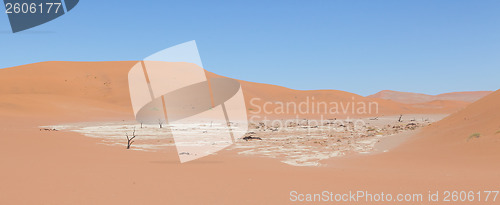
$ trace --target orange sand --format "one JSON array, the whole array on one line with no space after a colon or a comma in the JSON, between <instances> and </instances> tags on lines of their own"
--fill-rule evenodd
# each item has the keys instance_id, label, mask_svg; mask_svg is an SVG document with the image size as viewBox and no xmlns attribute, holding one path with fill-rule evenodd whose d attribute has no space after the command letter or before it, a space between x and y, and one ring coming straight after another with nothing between
<instances>
[{"instance_id":1,"label":"orange sand","mask_svg":"<svg viewBox=\"0 0 500 205\"><path fill-rule=\"evenodd\" d=\"M123 147L111 147L99 144L97 140L84 137L75 133L39 131L38 126L67 122L119 120L132 120L133 116L128 95L127 72L135 62L101 62L97 63L45 62L0 70L0 159L2 178L0 185L0 204L295 204L288 201L292 190L304 193L318 193L324 190L346 192L350 190L367 190L371 192L400 193L425 193L429 190L500 190L500 166L497 159L500 154L499 133L500 91L495 92L462 110L427 128L397 148L386 153L367 156L357 155L328 160L326 167L293 167L272 159L239 156L228 150L185 164L179 164L174 147L164 153L155 153L127 150ZM259 96L264 99L290 100L297 96L312 95L327 99L349 99L353 96L365 101L362 96L340 91L298 91L276 86L254 83L242 82L246 97ZM458 106L451 101L441 104L441 108L420 108L380 99L381 114L408 113L450 113L461 109L464 104ZM467 137L473 132L480 132L482 137L466 142ZM368 203L367 204L452 204L452 203ZM482 202L465 204L495 204ZM360 203L340 203L345 204L366 204Z\"/></svg>"}]
</instances>

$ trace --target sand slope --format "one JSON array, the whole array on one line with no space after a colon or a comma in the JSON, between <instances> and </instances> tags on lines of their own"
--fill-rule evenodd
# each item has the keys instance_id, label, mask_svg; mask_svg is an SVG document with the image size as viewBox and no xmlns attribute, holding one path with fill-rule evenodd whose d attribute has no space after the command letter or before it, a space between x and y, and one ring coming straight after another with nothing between
<instances>
[{"instance_id":1,"label":"sand slope","mask_svg":"<svg viewBox=\"0 0 500 205\"><path fill-rule=\"evenodd\" d=\"M461 147L465 149L483 147L480 149L495 147L499 148L500 142L500 90L498 90L468 106L464 109L447 117L440 121L426 128L418 135L422 137L421 141L432 147L437 146L441 147L446 146L457 147ZM479 134L479 138L474 136L475 132ZM499 149L496 153L500 153Z\"/></svg>"},{"instance_id":2,"label":"sand slope","mask_svg":"<svg viewBox=\"0 0 500 205\"><path fill-rule=\"evenodd\" d=\"M462 102L473 102L493 92L491 91L481 91L461 92L457 92L447 93L436 95L430 95L418 93L403 92L388 90L384 90L372 95L366 97L373 98L377 98L391 100L397 102L405 103L409 104L420 103L424 103L439 100L464 101Z\"/></svg>"},{"instance_id":3,"label":"sand slope","mask_svg":"<svg viewBox=\"0 0 500 205\"><path fill-rule=\"evenodd\" d=\"M32 117L50 118L63 120L68 119L75 120L90 120L111 117L122 118L129 117L131 105L128 90L127 72L135 62L101 62L97 63L89 62L44 62L9 68L0 69L0 108L2 115L17 116L28 114Z\"/></svg>"},{"instance_id":4,"label":"sand slope","mask_svg":"<svg viewBox=\"0 0 500 205\"><path fill-rule=\"evenodd\" d=\"M285 103L290 102L300 103L305 102L309 99L309 103L317 102L324 102L328 103L333 102L347 106L348 103L362 104L369 106L370 103L377 103L378 107L378 112L373 111L365 114L361 112L349 112L345 113L343 112L333 115L324 115L324 119L333 118L358 117L391 115L406 114L417 114L421 113L432 114L445 114L452 113L463 108L469 104L468 102L447 100L440 100L422 103L406 104L383 99L370 98L347 92L338 90L295 90L280 86L267 84L244 81L240 80L244 92L247 108L254 109L257 107L263 107L264 102L274 102L273 104L268 105L269 110L273 110L279 106L275 102L281 102ZM267 115L271 118L280 118L284 119L297 117L294 113L290 112L283 114L275 114ZM307 114L299 114L299 118L318 118L321 113L311 111ZM207 71L207 76L212 77L224 77L213 73ZM249 102L255 98L259 98L259 101ZM354 108L359 108L359 105ZM249 114L252 115L251 111Z\"/></svg>"},{"instance_id":5,"label":"sand slope","mask_svg":"<svg viewBox=\"0 0 500 205\"><path fill-rule=\"evenodd\" d=\"M498 140L500 90L476 102L465 109L431 126L397 149L383 154L367 156L355 156L330 160L327 167L295 167L280 163L274 159L244 157L227 150L186 164L180 164L174 148L157 153L126 150L124 146L110 146L99 144L99 140L82 136L76 133L59 131L40 131L38 126L64 122L74 122L92 120L110 120L133 119L128 93L127 72L135 62L103 62L93 63L59 62L45 62L0 70L0 159L2 178L0 185L0 204L261 204L291 204L288 193L293 190L303 193L320 193L324 190L343 193L353 190L367 190L371 192L400 193L426 193L430 190L499 190L500 173ZM313 94L319 98L334 99L364 98L357 95L340 91L297 91L277 86L242 82L247 89L245 95L247 99L253 96L274 100L293 99ZM387 110L416 112L414 106L380 99L381 107ZM436 112L443 112L451 101L436 101L431 104ZM454 204L449 202L435 203L420 202L408 203L343 203L346 204ZM481 137L467 142L466 139L471 132L481 132ZM466 204L493 204L482 202Z\"/></svg>"},{"instance_id":6,"label":"sand slope","mask_svg":"<svg viewBox=\"0 0 500 205\"><path fill-rule=\"evenodd\" d=\"M28 113L33 116L48 117L60 119L70 119L74 121L86 121L103 117L117 119L133 119L129 95L127 74L136 61L127 62L44 62L8 68L0 69L0 109L3 115L22 115ZM279 86L245 81L240 81L242 85L247 107L250 113L257 110L256 106L262 107L265 102L293 102L297 104L304 102L342 103L348 112L330 113L322 113L324 118L336 118L389 115L411 113L452 113L464 107L469 103L458 101L440 101L411 104L404 104L388 100L369 98L347 92L336 90L317 90L307 91L295 90ZM271 118L319 118L320 114L311 108L304 114L293 112L266 114L262 112L256 115L265 115ZM372 108L370 113L367 109L363 112L358 112L359 105L354 109L349 109L360 103ZM212 73L207 71L207 77L223 77ZM367 104L377 102L378 110ZM279 105L273 104L267 107L272 111ZM256 98L260 99L251 104L250 100Z\"/></svg>"}]
</instances>

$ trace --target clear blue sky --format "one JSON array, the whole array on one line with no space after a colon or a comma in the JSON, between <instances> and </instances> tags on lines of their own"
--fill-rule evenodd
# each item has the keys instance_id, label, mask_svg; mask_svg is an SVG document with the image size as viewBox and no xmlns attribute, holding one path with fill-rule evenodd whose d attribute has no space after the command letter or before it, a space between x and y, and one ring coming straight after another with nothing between
<instances>
[{"instance_id":1,"label":"clear blue sky","mask_svg":"<svg viewBox=\"0 0 500 205\"><path fill-rule=\"evenodd\" d=\"M353 0L336 1L332 0L270 1L253 0L249 1L180 1L80 0L79 4L66 15L36 28L15 34L11 33L4 7L0 9L0 68L36 62L57 60L72 61L96 61L139 60L165 48L191 40L196 40L205 68L219 74L243 80L275 84L297 89L334 89L367 95L386 89L434 94L455 91L478 90L495 90L500 88L500 0L467 1L457 0L444 1L424 0L359 1Z\"/></svg>"}]
</instances>

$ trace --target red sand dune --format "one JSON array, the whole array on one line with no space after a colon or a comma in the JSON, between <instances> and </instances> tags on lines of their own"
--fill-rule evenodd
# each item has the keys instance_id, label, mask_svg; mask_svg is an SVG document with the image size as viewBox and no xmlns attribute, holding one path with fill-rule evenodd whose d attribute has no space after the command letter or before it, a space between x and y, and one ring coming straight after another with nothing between
<instances>
[{"instance_id":1,"label":"red sand dune","mask_svg":"<svg viewBox=\"0 0 500 205\"><path fill-rule=\"evenodd\" d=\"M180 164L174 148L158 153L127 150L122 146L109 146L100 144L98 139L85 137L73 132L40 132L38 126L81 121L132 120L133 116L128 92L127 75L129 69L136 62L44 62L0 70L0 160L3 177L0 184L0 204L290 204L289 193L293 190L303 193L320 193L324 190L343 193L353 190L366 190L371 192L400 193L425 193L429 191L462 190L499 190L500 168L498 161L500 154L500 134L496 134L500 127L500 91L495 92L462 110L427 128L396 149L377 155L362 155L329 159L326 167L295 167L280 163L274 159L241 156L230 150L226 150L190 163ZM342 91L298 91L276 86L241 81L247 100L255 96L268 100L291 100L313 95L326 100L373 100ZM415 112L450 113L462 108L453 101L436 101L429 103L409 105L387 100L377 100L383 113ZM452 202L362 203L355 204L453 204ZM475 132L482 133L479 138L467 141L468 136ZM482 202L466 204L493 204Z\"/></svg>"},{"instance_id":2,"label":"red sand dune","mask_svg":"<svg viewBox=\"0 0 500 205\"><path fill-rule=\"evenodd\" d=\"M436 95L430 95L418 93L404 92L394 91L388 90L384 90L372 95L366 97L373 98L377 98L391 100L397 102L405 103L409 104L420 103L424 103L433 101L438 100L449 100L454 101L473 102L493 92L491 91L479 91L461 92L457 92L447 93Z\"/></svg>"},{"instance_id":3,"label":"red sand dune","mask_svg":"<svg viewBox=\"0 0 500 205\"><path fill-rule=\"evenodd\" d=\"M422 136L421 142L425 142L426 146L435 147L439 147L439 149L445 149L442 147L449 147L468 150L476 148L482 150L475 150L485 152L495 150L495 153L500 153L498 146L500 142L500 89L494 92L468 106L464 109L447 117L440 121L435 123L430 126L425 128L418 136ZM476 132L480 136L474 135ZM493 148L490 150L484 148L486 148Z\"/></svg>"},{"instance_id":4,"label":"red sand dune","mask_svg":"<svg viewBox=\"0 0 500 205\"><path fill-rule=\"evenodd\" d=\"M136 62L128 62L46 62L24 65L10 68L0 69L0 107L2 115L18 116L27 115L61 120L84 121L112 117L133 119L131 112L131 104L128 91L128 82L127 75L128 71Z\"/></svg>"},{"instance_id":5,"label":"red sand dune","mask_svg":"<svg viewBox=\"0 0 500 205\"><path fill-rule=\"evenodd\" d=\"M370 103L378 103L378 113L374 112L373 107L371 113L355 112L355 115L351 112L345 113L341 112L335 115L323 115L324 119L335 118L377 116L387 115L410 114L419 114L423 113L430 114L445 114L452 113L463 108L470 103L460 101L444 100L421 103L410 104L406 104L383 99L370 98L347 92L338 90L295 90L280 86L267 84L244 81L240 80L244 93L247 106L248 109L256 109L254 105L262 108L264 102L294 102L297 104L307 101L308 98L310 102L324 102L328 103L332 102L341 103L345 106L349 103L355 102L357 106L354 108L359 108L358 103L361 103L370 107ZM274 118L280 118L284 119L297 117L294 113L290 112L283 114L272 114L267 117ZM303 115L299 114L299 118L319 118L317 111L314 115L311 110L308 114ZM213 73L207 71L207 76L212 77L224 77ZM280 105L274 103L268 106L269 110L273 110ZM263 100L256 101L252 104L250 102L252 98L258 98ZM314 95L314 100L311 99ZM253 114L249 112L251 116Z\"/></svg>"},{"instance_id":6,"label":"red sand dune","mask_svg":"<svg viewBox=\"0 0 500 205\"><path fill-rule=\"evenodd\" d=\"M0 70L0 102L3 115L17 115L29 110L31 115L43 116L48 115L58 119L85 120L97 119L104 116L125 119L133 119L128 89L127 73L136 62L129 61L127 62L44 62L3 69ZM318 90L306 91L296 90L274 85L241 81L247 106L250 114L257 111L256 105L262 108L265 102L273 102L267 108L274 111L279 106L276 102L293 102L297 104L305 102L309 99L310 103L329 102L343 103L344 110L339 106L339 114L324 113L325 109L321 109L324 119L335 118L370 116L393 115L411 113L451 113L465 107L467 103L456 101L442 101L412 104L405 104L382 99L369 98L347 92L336 90ZM318 112L313 113L311 106L306 115L291 111L280 114L266 114L262 112L256 115L265 115L271 118L297 118L297 113L299 118L320 118ZM207 72L207 77L222 77L215 74ZM365 110L359 110L359 102L365 105ZM352 104L356 104L354 111L350 109ZM251 105L250 101L255 98L261 99L254 101ZM378 113L375 104L368 103L378 103Z\"/></svg>"}]
</instances>

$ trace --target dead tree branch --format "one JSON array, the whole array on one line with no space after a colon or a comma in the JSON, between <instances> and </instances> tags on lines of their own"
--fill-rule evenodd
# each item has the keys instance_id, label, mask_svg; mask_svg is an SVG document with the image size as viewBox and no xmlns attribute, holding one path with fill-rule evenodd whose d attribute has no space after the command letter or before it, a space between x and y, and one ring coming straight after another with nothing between
<instances>
[{"instance_id":1,"label":"dead tree branch","mask_svg":"<svg viewBox=\"0 0 500 205\"><path fill-rule=\"evenodd\" d=\"M129 137L127 132L126 134L127 140L128 141L127 144L127 149L130 149L130 147L133 143L134 141L132 140L136 137L135 132L135 126L132 134L132 137Z\"/></svg>"},{"instance_id":2,"label":"dead tree branch","mask_svg":"<svg viewBox=\"0 0 500 205\"><path fill-rule=\"evenodd\" d=\"M159 119L158 118L158 123L160 128L162 128L163 124L163 120Z\"/></svg>"}]
</instances>

